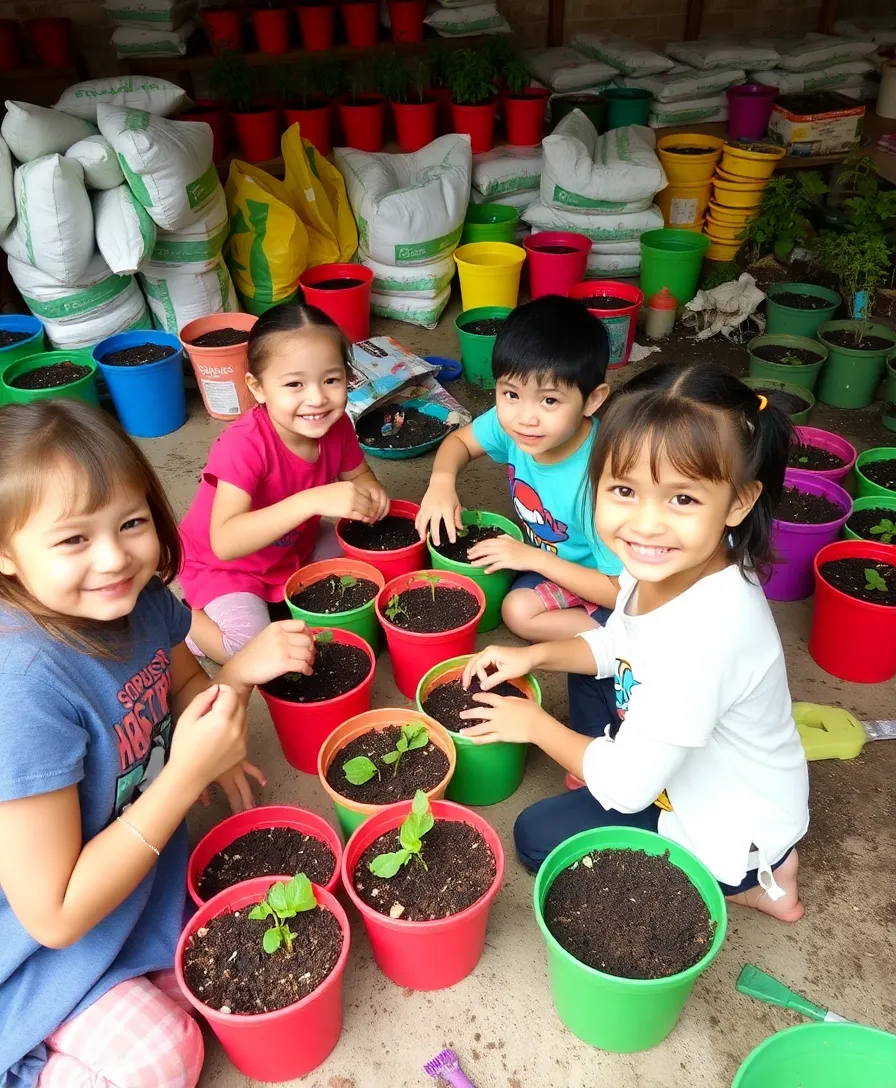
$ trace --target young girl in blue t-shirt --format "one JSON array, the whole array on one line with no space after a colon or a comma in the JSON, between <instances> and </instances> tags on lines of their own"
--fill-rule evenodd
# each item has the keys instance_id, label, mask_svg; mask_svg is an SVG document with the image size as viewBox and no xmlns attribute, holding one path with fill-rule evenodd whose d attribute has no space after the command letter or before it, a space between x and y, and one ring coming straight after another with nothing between
<instances>
[{"instance_id":1,"label":"young girl in blue t-shirt","mask_svg":"<svg viewBox=\"0 0 896 1088\"><path fill-rule=\"evenodd\" d=\"M261 772L246 761L245 706L251 687L287 671L309 672L314 649L302 623L275 623L222 669L213 685L185 644L191 613L167 589L181 561L177 528L163 491L144 455L108 416L76 401L59 399L0 408L0 1085L26 1088L108 1083L136 1088L189 1088L198 1082L203 1056L201 1033L178 999L172 968L184 912L188 848L184 816L212 782L221 784L235 810L253 805L249 776L263 783Z\"/></svg>"}]
</instances>

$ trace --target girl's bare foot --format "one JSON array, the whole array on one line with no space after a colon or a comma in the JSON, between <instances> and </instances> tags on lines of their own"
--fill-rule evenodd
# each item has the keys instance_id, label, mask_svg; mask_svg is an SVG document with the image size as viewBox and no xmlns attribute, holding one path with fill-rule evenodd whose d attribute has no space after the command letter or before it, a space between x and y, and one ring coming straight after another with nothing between
<instances>
[{"instance_id":1,"label":"girl's bare foot","mask_svg":"<svg viewBox=\"0 0 896 1088\"><path fill-rule=\"evenodd\" d=\"M805 909L799 898L797 878L798 870L798 859L797 852L794 848L783 864L773 871L776 882L784 892L784 896L776 900L772 900L764 889L759 886L726 898L728 902L756 909L784 922L796 922L802 918Z\"/></svg>"}]
</instances>

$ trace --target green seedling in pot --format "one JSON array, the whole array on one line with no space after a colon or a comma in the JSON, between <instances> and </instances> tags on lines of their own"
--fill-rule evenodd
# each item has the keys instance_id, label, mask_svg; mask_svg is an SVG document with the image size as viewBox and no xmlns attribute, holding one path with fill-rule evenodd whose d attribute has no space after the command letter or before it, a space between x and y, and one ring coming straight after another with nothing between
<instances>
[{"instance_id":1,"label":"green seedling in pot","mask_svg":"<svg viewBox=\"0 0 896 1088\"><path fill-rule=\"evenodd\" d=\"M514 97L523 97L531 82L531 71L527 62L521 56L513 55L506 61L502 74L510 94Z\"/></svg>"},{"instance_id":2,"label":"green seedling in pot","mask_svg":"<svg viewBox=\"0 0 896 1088\"><path fill-rule=\"evenodd\" d=\"M269 889L265 899L252 908L248 918L255 920L273 919L273 924L265 933L263 939L263 948L266 953L272 954L285 946L287 954L292 954L295 935L289 927L288 920L299 913L314 909L318 906L311 882L305 873L295 875L291 880L274 883Z\"/></svg>"},{"instance_id":3,"label":"green seedling in pot","mask_svg":"<svg viewBox=\"0 0 896 1088\"><path fill-rule=\"evenodd\" d=\"M868 568L863 571L866 578L865 590L870 591L887 592L888 588L887 582L879 573L875 568Z\"/></svg>"},{"instance_id":4,"label":"green seedling in pot","mask_svg":"<svg viewBox=\"0 0 896 1088\"><path fill-rule=\"evenodd\" d=\"M338 584L340 597L344 597L345 593L347 589L357 585L357 580L355 577L346 575L339 578Z\"/></svg>"},{"instance_id":5,"label":"green seedling in pot","mask_svg":"<svg viewBox=\"0 0 896 1088\"><path fill-rule=\"evenodd\" d=\"M387 602L387 607L385 611L386 617L394 622L399 615L404 615L408 621L410 618L405 608L400 603L398 594L394 594Z\"/></svg>"},{"instance_id":6,"label":"green seedling in pot","mask_svg":"<svg viewBox=\"0 0 896 1088\"><path fill-rule=\"evenodd\" d=\"M896 525L892 520L882 517L881 521L870 529L871 534L879 537L881 542L886 544L890 544L896 536Z\"/></svg>"},{"instance_id":7,"label":"green seedling in pot","mask_svg":"<svg viewBox=\"0 0 896 1088\"><path fill-rule=\"evenodd\" d=\"M797 366L804 365L802 360L798 357L789 353L780 358L779 362L786 365Z\"/></svg>"},{"instance_id":8,"label":"green seedling in pot","mask_svg":"<svg viewBox=\"0 0 896 1088\"><path fill-rule=\"evenodd\" d=\"M357 756L347 761L342 768L346 778L352 785L362 785L374 777L381 778L380 772L374 763L367 756Z\"/></svg>"},{"instance_id":9,"label":"green seedling in pot","mask_svg":"<svg viewBox=\"0 0 896 1088\"><path fill-rule=\"evenodd\" d=\"M480 511L475 511L473 514L472 524L478 527L482 527L482 515ZM464 525L461 529L457 530L457 536L464 539L469 533L470 525Z\"/></svg>"},{"instance_id":10,"label":"green seedling in pot","mask_svg":"<svg viewBox=\"0 0 896 1088\"><path fill-rule=\"evenodd\" d=\"M369 869L374 875L384 879L391 879L412 857L428 871L428 867L422 855L423 837L434 827L434 821L426 794L421 790L417 790L412 805L411 811L399 829L400 851L378 855L370 862Z\"/></svg>"},{"instance_id":11,"label":"green seedling in pot","mask_svg":"<svg viewBox=\"0 0 896 1088\"><path fill-rule=\"evenodd\" d=\"M440 576L435 574L426 574L421 576L421 580L426 581L430 586L432 599L435 604L436 596L436 589L442 580Z\"/></svg>"},{"instance_id":12,"label":"green seedling in pot","mask_svg":"<svg viewBox=\"0 0 896 1088\"><path fill-rule=\"evenodd\" d=\"M395 749L384 754L381 758L382 762L393 767L393 777L396 776L402 756L409 751L426 747L429 742L428 734L424 723L420 721L401 726L401 734L397 741Z\"/></svg>"}]
</instances>

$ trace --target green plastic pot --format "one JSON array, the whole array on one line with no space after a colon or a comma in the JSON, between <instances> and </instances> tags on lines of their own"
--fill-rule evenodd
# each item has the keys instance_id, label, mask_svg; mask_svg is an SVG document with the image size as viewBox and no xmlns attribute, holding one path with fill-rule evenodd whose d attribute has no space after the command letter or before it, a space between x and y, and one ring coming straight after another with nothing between
<instances>
[{"instance_id":1,"label":"green plastic pot","mask_svg":"<svg viewBox=\"0 0 896 1088\"><path fill-rule=\"evenodd\" d=\"M645 298L650 299L666 287L681 307L693 299L697 292L698 282L704 258L710 243L709 237L692 231L663 228L643 233L640 238L641 263L640 274L640 286Z\"/></svg>"},{"instance_id":2,"label":"green plastic pot","mask_svg":"<svg viewBox=\"0 0 896 1088\"><path fill-rule=\"evenodd\" d=\"M556 127L560 120L575 109L579 109L591 122L598 134L604 133L606 126L607 104L603 94L599 93L579 92L571 92L567 94L553 95L550 100L551 127Z\"/></svg>"},{"instance_id":3,"label":"green plastic pot","mask_svg":"<svg viewBox=\"0 0 896 1088\"><path fill-rule=\"evenodd\" d=\"M697 978L707 969L723 945L727 924L726 899L715 877L692 853L663 836L637 828L605 827L586 830L564 841L548 855L537 874L534 887L535 916L547 946L549 975L554 1006L564 1025L581 1040L596 1048L616 1053L631 1053L650 1049L664 1040L673 1031ZM668 853L670 862L685 872L704 900L715 927L714 939L703 958L685 971L662 979L628 979L609 975L584 964L564 949L548 930L542 912L549 889L560 872L591 851L608 849L642 850L652 856Z\"/></svg>"},{"instance_id":4,"label":"green plastic pot","mask_svg":"<svg viewBox=\"0 0 896 1088\"><path fill-rule=\"evenodd\" d=\"M472 740L451 730L446 730L454 743L456 754L456 766L445 795L448 799L464 805L476 807L496 804L510 797L519 787L523 778L529 745L503 742L475 745ZM416 693L416 707L423 714L422 704L434 687L458 678L472 655L451 658L434 667L422 677ZM541 689L535 677L527 675L511 682L540 707L542 703Z\"/></svg>"},{"instance_id":5,"label":"green plastic pot","mask_svg":"<svg viewBox=\"0 0 896 1088\"><path fill-rule=\"evenodd\" d=\"M455 319L454 325L458 338L464 375L467 381L482 388L491 389L495 388L495 381L492 374L491 364L496 335L483 335L467 332L465 326L478 320L493 318L506 318L513 311L506 307L478 307L461 312Z\"/></svg>"},{"instance_id":6,"label":"green plastic pot","mask_svg":"<svg viewBox=\"0 0 896 1088\"><path fill-rule=\"evenodd\" d=\"M869 496L895 497L896 492L882 486L869 479L862 470L864 465L875 461L896 459L896 447L876 447L861 453L857 459L855 468L856 476L856 499Z\"/></svg>"},{"instance_id":7,"label":"green plastic pot","mask_svg":"<svg viewBox=\"0 0 896 1088\"><path fill-rule=\"evenodd\" d=\"M479 633L493 630L501 624L501 609L503 601L517 572L507 570L486 574L484 570L467 563L460 563L444 557L434 548L431 539L426 537L433 569L450 571L468 577L479 585L485 596L485 608L477 629ZM506 534L521 542L523 538L520 528L507 518L490 512L465 510L462 515L463 525L480 524L484 526L497 526Z\"/></svg>"},{"instance_id":8,"label":"green plastic pot","mask_svg":"<svg viewBox=\"0 0 896 1088\"><path fill-rule=\"evenodd\" d=\"M769 1037L749 1054L739 1069L732 1084L732 1088L880 1088L893 1088L896 1082L896 1035L861 1025L849 1023L808 1023L788 1028Z\"/></svg>"},{"instance_id":9,"label":"green plastic pot","mask_svg":"<svg viewBox=\"0 0 896 1088\"><path fill-rule=\"evenodd\" d=\"M368 563L342 557L313 563L295 572L288 580L284 588L284 598L293 619L304 621L309 627L322 628L333 628L351 631L366 641L376 655L379 649L381 632L375 611L375 597L362 607L338 613L313 613L295 606L290 598L303 588L332 575L345 576L367 579L375 583L378 592L384 587L385 581L382 574Z\"/></svg>"},{"instance_id":10,"label":"green plastic pot","mask_svg":"<svg viewBox=\"0 0 896 1088\"><path fill-rule=\"evenodd\" d=\"M755 337L748 343L747 348L750 361L749 376L756 379L770 379L774 381L801 387L812 392L823 364L827 358L828 348L816 340L801 336L765 334ZM792 350L796 349L810 351L817 357L815 362L794 364L772 362L764 359L755 354L755 350L765 346L777 346Z\"/></svg>"},{"instance_id":11,"label":"green plastic pot","mask_svg":"<svg viewBox=\"0 0 896 1088\"><path fill-rule=\"evenodd\" d=\"M896 331L881 324L851 320L828 321L819 327L817 337L828 349L828 358L822 370L817 386L818 401L835 407L855 409L866 407L872 403L884 374L886 358L896 346ZM850 331L862 327L867 334L886 338L889 342L886 348L874 351L840 347L829 342L826 337L829 333L842 330Z\"/></svg>"},{"instance_id":12,"label":"green plastic pot","mask_svg":"<svg viewBox=\"0 0 896 1088\"><path fill-rule=\"evenodd\" d=\"M97 365L91 356L91 348L74 350L60 350L28 355L9 364L3 371L0 380L3 402L25 404L40 400L61 397L79 400L99 408L96 380ZM38 367L51 365L65 361L69 361L89 368L90 373L70 384L50 389L20 389L8 384L15 378Z\"/></svg>"},{"instance_id":13,"label":"green plastic pot","mask_svg":"<svg viewBox=\"0 0 896 1088\"><path fill-rule=\"evenodd\" d=\"M10 364L20 359L46 351L46 341L44 328L41 322L31 315L11 314L9 315L0 315L0 331L26 334L28 338L4 347L0 347L0 376ZM1 385L0 387L0 405L8 402Z\"/></svg>"},{"instance_id":14,"label":"green plastic pot","mask_svg":"<svg viewBox=\"0 0 896 1088\"><path fill-rule=\"evenodd\" d=\"M460 245L477 242L502 242L514 244L516 240L516 232L519 221L519 209L495 203L471 204L467 208Z\"/></svg>"},{"instance_id":15,"label":"green plastic pot","mask_svg":"<svg viewBox=\"0 0 896 1088\"><path fill-rule=\"evenodd\" d=\"M640 88L624 87L610 87L604 93L607 105L607 129L610 130L631 125L647 125L653 97L652 92Z\"/></svg>"},{"instance_id":16,"label":"green plastic pot","mask_svg":"<svg viewBox=\"0 0 896 1088\"><path fill-rule=\"evenodd\" d=\"M894 516L891 516L890 520L896 522L896 493L886 491L878 496L869 494L854 500L853 505L853 513L864 510L879 508L894 512ZM848 520L841 531L841 539L848 540L867 540L848 528ZM882 541L875 539L875 543L882 543Z\"/></svg>"},{"instance_id":17,"label":"green plastic pot","mask_svg":"<svg viewBox=\"0 0 896 1088\"><path fill-rule=\"evenodd\" d=\"M884 399L884 404L881 416L882 425L888 430L896 431L896 352L887 359L885 372L886 380Z\"/></svg>"},{"instance_id":18,"label":"green plastic pot","mask_svg":"<svg viewBox=\"0 0 896 1088\"><path fill-rule=\"evenodd\" d=\"M817 401L812 391L803 386L791 383L765 378L755 378L751 376L743 380L746 385L754 389L768 388L777 389L785 393L790 393L800 397L805 401L809 401L809 407L804 410L792 413L789 417L792 423L796 426L808 424L809 416Z\"/></svg>"},{"instance_id":19,"label":"green plastic pot","mask_svg":"<svg viewBox=\"0 0 896 1088\"><path fill-rule=\"evenodd\" d=\"M820 326L832 320L842 301L841 296L835 291L818 285L802 283L781 283L770 285L766 290L766 308L767 316L766 335L783 335L799 336L814 339ZM808 310L785 306L775 301L775 296L786 292L817 297L825 299L829 304L823 308Z\"/></svg>"}]
</instances>

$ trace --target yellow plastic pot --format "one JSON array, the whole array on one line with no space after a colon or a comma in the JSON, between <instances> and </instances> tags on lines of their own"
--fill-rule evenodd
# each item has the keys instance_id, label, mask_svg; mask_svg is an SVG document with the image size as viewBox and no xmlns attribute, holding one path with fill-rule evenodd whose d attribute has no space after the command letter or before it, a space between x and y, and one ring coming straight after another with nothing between
<instances>
[{"instance_id":1,"label":"yellow plastic pot","mask_svg":"<svg viewBox=\"0 0 896 1088\"><path fill-rule=\"evenodd\" d=\"M704 232L711 241L705 255L707 260L723 262L732 261L744 243L740 241L734 241L716 236L705 230Z\"/></svg>"},{"instance_id":2,"label":"yellow plastic pot","mask_svg":"<svg viewBox=\"0 0 896 1088\"><path fill-rule=\"evenodd\" d=\"M729 183L738 185L741 189L747 189L759 191L763 190L767 187L769 179L758 179L745 177L733 174L718 167L715 173L715 178Z\"/></svg>"},{"instance_id":3,"label":"yellow plastic pot","mask_svg":"<svg viewBox=\"0 0 896 1088\"><path fill-rule=\"evenodd\" d=\"M726 207L754 209L762 203L763 194L762 190L746 189L737 184L728 182L718 179L713 180L713 196L716 203Z\"/></svg>"},{"instance_id":4,"label":"yellow plastic pot","mask_svg":"<svg viewBox=\"0 0 896 1088\"><path fill-rule=\"evenodd\" d=\"M656 194L655 202L663 214L665 225L672 228L687 227L699 223L703 220L709 201L712 187L710 179L695 183L670 182L665 189Z\"/></svg>"},{"instance_id":5,"label":"yellow plastic pot","mask_svg":"<svg viewBox=\"0 0 896 1088\"><path fill-rule=\"evenodd\" d=\"M527 253L522 247L508 243L492 242L479 242L461 246L454 253L459 275L462 298L462 311L484 306L516 308L517 303L521 270Z\"/></svg>"},{"instance_id":6,"label":"yellow plastic pot","mask_svg":"<svg viewBox=\"0 0 896 1088\"><path fill-rule=\"evenodd\" d=\"M657 151L670 184L695 184L711 180L713 172L720 157L724 140L718 137L694 133L682 133L661 137L657 143ZM668 148L689 147L710 148L711 154L692 155L676 153Z\"/></svg>"},{"instance_id":7,"label":"yellow plastic pot","mask_svg":"<svg viewBox=\"0 0 896 1088\"><path fill-rule=\"evenodd\" d=\"M785 149L771 144L763 145L772 149L770 153L756 152L744 149L734 144L727 143L723 146L720 168L732 174L742 177L761 179L767 179L771 177L779 160L785 156Z\"/></svg>"},{"instance_id":8,"label":"yellow plastic pot","mask_svg":"<svg viewBox=\"0 0 896 1088\"><path fill-rule=\"evenodd\" d=\"M726 207L710 200L708 207L708 215L718 222L733 225L744 225L752 221L758 214L755 209L745 208L734 208Z\"/></svg>"},{"instance_id":9,"label":"yellow plastic pot","mask_svg":"<svg viewBox=\"0 0 896 1088\"><path fill-rule=\"evenodd\" d=\"M686 225L676 225L673 229L688 231L695 233L702 234L704 230L705 219L702 218L695 223Z\"/></svg>"},{"instance_id":10,"label":"yellow plastic pot","mask_svg":"<svg viewBox=\"0 0 896 1088\"><path fill-rule=\"evenodd\" d=\"M747 228L745 224L733 224L720 222L711 216L707 216L705 221L704 232L717 240L737 241L741 245L744 241Z\"/></svg>"}]
</instances>

